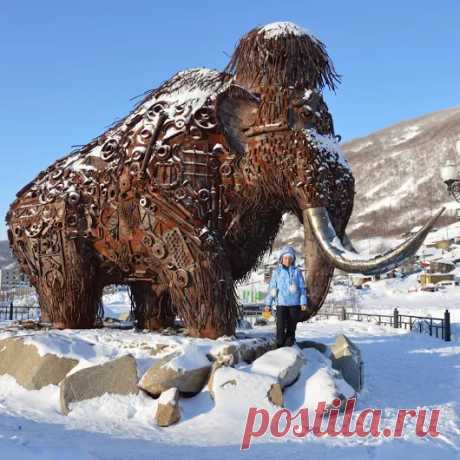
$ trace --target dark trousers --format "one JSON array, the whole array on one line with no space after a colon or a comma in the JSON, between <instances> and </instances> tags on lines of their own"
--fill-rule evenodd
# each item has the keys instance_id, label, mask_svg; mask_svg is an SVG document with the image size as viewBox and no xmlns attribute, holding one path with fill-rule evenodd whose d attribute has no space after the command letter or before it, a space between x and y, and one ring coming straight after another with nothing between
<instances>
[{"instance_id":1,"label":"dark trousers","mask_svg":"<svg viewBox=\"0 0 460 460\"><path fill-rule=\"evenodd\" d=\"M277 345L278 347L287 346L292 346L295 342L295 332L297 323L299 318L300 310L300 305L292 306L282 306L278 305L276 309L276 327Z\"/></svg>"}]
</instances>

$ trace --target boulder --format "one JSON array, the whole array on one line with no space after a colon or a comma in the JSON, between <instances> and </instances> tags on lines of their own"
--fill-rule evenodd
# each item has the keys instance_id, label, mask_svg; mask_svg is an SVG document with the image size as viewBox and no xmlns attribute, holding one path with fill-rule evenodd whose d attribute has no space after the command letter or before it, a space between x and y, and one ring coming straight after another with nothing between
<instances>
[{"instance_id":1,"label":"boulder","mask_svg":"<svg viewBox=\"0 0 460 460\"><path fill-rule=\"evenodd\" d=\"M224 407L228 410L235 411L240 411L246 413L249 407L269 407L273 404L282 407L283 403L283 398L281 386L274 377L252 373L248 370L236 369L232 367L224 366L217 367L217 364L208 383L208 390L217 408Z\"/></svg>"},{"instance_id":2,"label":"boulder","mask_svg":"<svg viewBox=\"0 0 460 460\"><path fill-rule=\"evenodd\" d=\"M332 403L335 399L339 399L341 403L340 407L343 408L347 400L356 397L354 389L343 380L339 372L334 370L329 367L321 367L305 381L305 401L304 406L310 409L316 409L319 402L324 402L326 406L326 410L328 410L332 407Z\"/></svg>"},{"instance_id":3,"label":"boulder","mask_svg":"<svg viewBox=\"0 0 460 460\"><path fill-rule=\"evenodd\" d=\"M283 397L282 388L280 384L279 383L276 383L272 384L267 394L267 396L270 402L277 406L282 407L284 402Z\"/></svg>"},{"instance_id":4,"label":"boulder","mask_svg":"<svg viewBox=\"0 0 460 460\"><path fill-rule=\"evenodd\" d=\"M0 375L8 374L16 379L17 383L29 390L38 390L48 385L58 385L65 377L79 362L78 360L61 357L48 353L42 356L36 346L24 343L25 338L20 337L16 338L11 338L0 341Z\"/></svg>"},{"instance_id":5,"label":"boulder","mask_svg":"<svg viewBox=\"0 0 460 460\"><path fill-rule=\"evenodd\" d=\"M232 367L234 363L233 362L233 355L224 355L222 356L218 356L212 363L211 369L208 380L207 385L208 390L212 398L214 398L213 393L213 385L215 372L220 368L225 366L228 367Z\"/></svg>"},{"instance_id":6,"label":"boulder","mask_svg":"<svg viewBox=\"0 0 460 460\"><path fill-rule=\"evenodd\" d=\"M211 361L195 346L190 344L181 351L177 351L161 359L152 366L142 377L139 383L140 388L155 397L159 396L162 392L175 387L182 393L189 395L195 394L201 391L208 379L211 368Z\"/></svg>"},{"instance_id":7,"label":"boulder","mask_svg":"<svg viewBox=\"0 0 460 460\"><path fill-rule=\"evenodd\" d=\"M295 347L283 347L275 350L269 351L264 354L253 362L251 366L251 371L256 373L269 375L275 378L280 384L282 388L290 385L299 377L301 369L305 361L300 350Z\"/></svg>"},{"instance_id":8,"label":"boulder","mask_svg":"<svg viewBox=\"0 0 460 460\"><path fill-rule=\"evenodd\" d=\"M338 335L335 342L330 348L330 358L334 369L340 371L345 381L356 391L361 391L363 384L363 364L360 350L349 338L344 335Z\"/></svg>"},{"instance_id":9,"label":"boulder","mask_svg":"<svg viewBox=\"0 0 460 460\"><path fill-rule=\"evenodd\" d=\"M170 346L169 344L161 343L156 343L152 345L150 345L146 343L145 343L143 344L142 344L141 348L150 354L150 355L155 356L159 354L165 353Z\"/></svg>"},{"instance_id":10,"label":"boulder","mask_svg":"<svg viewBox=\"0 0 460 460\"><path fill-rule=\"evenodd\" d=\"M155 420L158 426L166 427L178 422L180 420L179 393L178 388L170 388L162 393L158 401L157 411L155 416Z\"/></svg>"},{"instance_id":11,"label":"boulder","mask_svg":"<svg viewBox=\"0 0 460 460\"><path fill-rule=\"evenodd\" d=\"M276 346L275 338L265 338L261 338L249 339L245 339L217 345L210 350L208 354L208 357L211 361L224 359L226 361L233 360L231 365L234 365L244 361L249 364L268 351L274 349Z\"/></svg>"},{"instance_id":12,"label":"boulder","mask_svg":"<svg viewBox=\"0 0 460 460\"><path fill-rule=\"evenodd\" d=\"M61 410L64 415L68 414L70 410L70 404L76 402L99 397L107 393L121 395L138 394L138 380L136 360L132 355L125 355L125 356L103 364L83 369L68 376L63 380L60 386L60 398Z\"/></svg>"},{"instance_id":13,"label":"boulder","mask_svg":"<svg viewBox=\"0 0 460 460\"><path fill-rule=\"evenodd\" d=\"M251 341L241 343L239 350L240 361L244 361L249 364L253 362L253 361L267 352L276 348L276 340L273 336L273 338L266 340L262 338L260 339L255 339Z\"/></svg>"},{"instance_id":14,"label":"boulder","mask_svg":"<svg viewBox=\"0 0 460 460\"><path fill-rule=\"evenodd\" d=\"M208 355L208 359L215 361L228 363L228 365L234 365L240 362L240 356L239 349L238 345L234 343L229 343L231 344L226 344L221 347L217 348L217 350L212 349Z\"/></svg>"},{"instance_id":15,"label":"boulder","mask_svg":"<svg viewBox=\"0 0 460 460\"><path fill-rule=\"evenodd\" d=\"M326 353L328 348L326 345L319 342L312 341L308 340L302 340L300 341L296 341L297 346L301 349L306 349L311 348L315 349L321 353L325 354Z\"/></svg>"}]
</instances>

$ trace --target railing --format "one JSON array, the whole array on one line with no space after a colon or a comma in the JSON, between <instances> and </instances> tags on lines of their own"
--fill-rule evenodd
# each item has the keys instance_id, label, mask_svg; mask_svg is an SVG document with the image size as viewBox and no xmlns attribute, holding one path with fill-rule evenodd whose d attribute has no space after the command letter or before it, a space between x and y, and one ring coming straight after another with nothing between
<instances>
[{"instance_id":1,"label":"railing","mask_svg":"<svg viewBox=\"0 0 460 460\"><path fill-rule=\"evenodd\" d=\"M451 341L451 333L450 312L445 310L443 318L416 316L418 315L401 315L395 307L392 315L388 315L375 313L349 312L343 307L339 313L320 313L315 317L336 317L341 320L350 320L375 322L380 325L387 325L396 328L402 328L421 333L425 333L431 336L442 339L445 341Z\"/></svg>"},{"instance_id":2,"label":"railing","mask_svg":"<svg viewBox=\"0 0 460 460\"><path fill-rule=\"evenodd\" d=\"M240 316L258 316L262 314L265 305L263 304L243 304L239 306L240 314Z\"/></svg>"},{"instance_id":3,"label":"railing","mask_svg":"<svg viewBox=\"0 0 460 460\"><path fill-rule=\"evenodd\" d=\"M445 310L443 318L416 316L418 315L401 315L396 307L391 315L376 313L348 312L344 306L334 312L327 311L318 313L314 318L324 318L335 317L341 320L349 320L375 322L380 325L384 325L396 328L402 328L421 333L424 333L434 337L443 339L445 341L451 341L451 333L450 312ZM262 315L264 304L244 304L240 306L240 315L243 317L256 317Z\"/></svg>"},{"instance_id":4,"label":"railing","mask_svg":"<svg viewBox=\"0 0 460 460\"><path fill-rule=\"evenodd\" d=\"M446 308L443 318L416 316L418 315L401 315L396 307L393 311L393 315L389 315L376 313L348 312L343 306L339 312L320 312L314 318L324 318L335 317L341 320L349 320L375 322L380 325L385 325L397 328L402 328L440 338L446 341L451 341L451 330L450 313ZM11 320L23 320L38 319L40 315L40 306L17 306L11 305L0 305L0 321ZM241 317L256 317L261 316L264 308L264 304L244 304L239 306L239 312Z\"/></svg>"},{"instance_id":5,"label":"railing","mask_svg":"<svg viewBox=\"0 0 460 460\"><path fill-rule=\"evenodd\" d=\"M0 321L13 320L27 320L38 319L40 315L40 306L15 306L12 304L9 305L0 305Z\"/></svg>"},{"instance_id":6,"label":"railing","mask_svg":"<svg viewBox=\"0 0 460 460\"><path fill-rule=\"evenodd\" d=\"M239 317L248 320L252 325L256 325L259 320L263 319L262 315L265 305L263 304L243 304L239 306Z\"/></svg>"}]
</instances>

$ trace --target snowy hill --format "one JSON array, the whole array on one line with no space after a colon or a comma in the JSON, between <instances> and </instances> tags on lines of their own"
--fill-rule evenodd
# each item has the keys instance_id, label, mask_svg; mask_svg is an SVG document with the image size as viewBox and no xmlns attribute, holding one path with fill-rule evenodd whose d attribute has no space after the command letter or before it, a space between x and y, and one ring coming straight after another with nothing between
<instances>
[{"instance_id":1,"label":"snowy hill","mask_svg":"<svg viewBox=\"0 0 460 460\"><path fill-rule=\"evenodd\" d=\"M460 106L403 122L342 145L352 166L356 182L356 197L354 211L348 229L354 238L372 237L383 232L390 236L395 236L425 222L432 213L450 200L445 185L440 176L440 169L448 160L459 161L458 154L455 148L456 143L460 138ZM445 218L443 222L447 223L449 219Z\"/></svg>"}]
</instances>

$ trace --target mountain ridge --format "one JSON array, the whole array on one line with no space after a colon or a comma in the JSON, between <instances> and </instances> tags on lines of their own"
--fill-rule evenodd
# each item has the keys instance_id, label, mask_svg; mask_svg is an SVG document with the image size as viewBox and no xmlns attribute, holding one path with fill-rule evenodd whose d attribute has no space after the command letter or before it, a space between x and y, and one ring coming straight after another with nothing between
<instances>
[{"instance_id":1,"label":"mountain ridge","mask_svg":"<svg viewBox=\"0 0 460 460\"><path fill-rule=\"evenodd\" d=\"M393 237L410 230L414 226L422 224L442 206L448 203L455 209L440 175L440 167L445 165L448 160L458 162L460 158L456 150L456 144L460 139L460 105L403 121L347 143L342 146L351 165L355 179L356 196L354 209L347 231L354 237L359 239L380 236L382 232ZM451 223L455 218L455 213L448 214L441 219L442 224Z\"/></svg>"}]
</instances>

